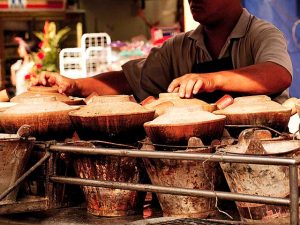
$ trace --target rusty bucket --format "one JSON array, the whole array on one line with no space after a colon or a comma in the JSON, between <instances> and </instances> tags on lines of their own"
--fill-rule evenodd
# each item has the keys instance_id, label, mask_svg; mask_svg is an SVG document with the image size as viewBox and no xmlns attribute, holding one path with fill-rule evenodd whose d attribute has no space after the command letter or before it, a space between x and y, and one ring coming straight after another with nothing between
<instances>
[{"instance_id":1,"label":"rusty bucket","mask_svg":"<svg viewBox=\"0 0 300 225\"><path fill-rule=\"evenodd\" d=\"M86 156L81 155L76 157L74 163L76 173L78 177L82 178L106 181L112 181L132 183L140 183L142 178L141 168L136 158L111 156L108 155ZM145 196L144 192L116 189L98 187L88 186L82 186L83 191L86 199L88 213L97 216L107 216L109 217L134 215L142 212L143 201ZM74 145L88 147L96 147L90 142L85 142L81 141L79 142L75 142Z\"/></svg>"},{"instance_id":2,"label":"rusty bucket","mask_svg":"<svg viewBox=\"0 0 300 225\"><path fill-rule=\"evenodd\" d=\"M196 189L209 190L214 190L219 179L218 175L220 171L218 163L207 161L176 160L164 159L157 159L143 158L144 163L152 184L155 185L172 187ZM216 211L214 198L195 197L156 193L163 212L163 216L171 217L194 218L206 218L210 216L215 215ZM173 152L184 152L192 154L197 153L210 153L214 150L211 148L196 148L192 149L175 151ZM149 144L144 144L141 150L149 151L150 150L154 151L153 145ZM189 142L190 144L191 138Z\"/></svg>"},{"instance_id":3,"label":"rusty bucket","mask_svg":"<svg viewBox=\"0 0 300 225\"><path fill-rule=\"evenodd\" d=\"M16 134L0 134L0 194L3 193L16 182L17 179L22 175L25 170L28 159L35 139L30 137L31 138L23 138ZM0 203L6 203L15 202L18 192L18 188L16 188L2 200L1 199ZM20 128L18 132L22 129Z\"/></svg>"},{"instance_id":4,"label":"rusty bucket","mask_svg":"<svg viewBox=\"0 0 300 225\"><path fill-rule=\"evenodd\" d=\"M264 165L236 163L220 163L222 169L231 192L236 193L284 198L288 197L290 192L289 185L289 170L287 166ZM249 141L251 142L229 146L218 150L227 154L244 154L266 155L269 157L279 156L277 157L291 157L299 155L300 141L296 140L279 140L275 141L269 140L262 141L256 140ZM268 205L259 203L236 202L237 207L242 221L249 222L263 222L267 224L288 224L290 215L288 206L276 205ZM298 170L298 177L300 174L300 170ZM298 180L298 186L300 186L300 182Z\"/></svg>"}]
</instances>

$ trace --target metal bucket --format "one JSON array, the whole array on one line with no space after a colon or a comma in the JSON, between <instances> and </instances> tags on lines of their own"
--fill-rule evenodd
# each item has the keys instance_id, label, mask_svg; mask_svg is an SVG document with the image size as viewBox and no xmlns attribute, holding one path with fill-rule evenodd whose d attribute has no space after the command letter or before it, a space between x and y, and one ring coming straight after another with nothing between
<instances>
[{"instance_id":1,"label":"metal bucket","mask_svg":"<svg viewBox=\"0 0 300 225\"><path fill-rule=\"evenodd\" d=\"M143 158L144 163L152 184L162 186L209 190L214 190L218 180L219 180L218 171L220 172L218 163L207 161L175 160L163 159L157 159ZM199 218L207 218L208 216L215 215L216 211L214 198L194 197L157 193L158 198L163 212L163 216L172 217ZM202 153L211 153L213 149L210 148L191 149L175 152ZM141 150L154 150L152 145L144 145Z\"/></svg>"},{"instance_id":2,"label":"metal bucket","mask_svg":"<svg viewBox=\"0 0 300 225\"><path fill-rule=\"evenodd\" d=\"M220 163L222 169L231 192L245 194L284 198L288 197L290 192L289 185L289 170L287 166L260 165L256 164L230 163ZM225 152L233 154L243 154L262 154L271 157L277 156L282 157L291 157L300 155L299 149L300 145L300 141L264 141L258 142L257 140L247 146L240 144L225 147L224 149L220 149L221 152ZM240 202L236 202L237 207L242 221L249 222L265 222L268 224L288 224L290 215L288 206L274 205L269 205L254 203ZM298 177L300 174L300 170L298 170ZM300 182L298 180L298 186L300 186ZM256 149L252 149L254 145ZM263 148L263 153L261 148Z\"/></svg>"},{"instance_id":3,"label":"metal bucket","mask_svg":"<svg viewBox=\"0 0 300 225\"><path fill-rule=\"evenodd\" d=\"M18 135L0 134L0 194L7 190L11 186L15 183L18 178L22 175L26 168L26 164L28 160L31 150L33 146L34 138L24 139L19 137ZM9 203L14 201L15 203L18 191L18 188L15 188L12 192L5 197L0 203L1 204Z\"/></svg>"},{"instance_id":4,"label":"metal bucket","mask_svg":"<svg viewBox=\"0 0 300 225\"><path fill-rule=\"evenodd\" d=\"M74 165L77 176L81 178L92 179L106 181L113 181L133 183L140 183L141 181L142 175L139 164L136 158L111 156L107 155L91 156L76 156ZM143 208L142 208L145 195L144 192L116 189L88 186L82 186L86 200L88 213L97 216L125 216L137 214L142 212ZM73 145L89 147L95 147L92 143L86 142L77 142Z\"/></svg>"}]
</instances>

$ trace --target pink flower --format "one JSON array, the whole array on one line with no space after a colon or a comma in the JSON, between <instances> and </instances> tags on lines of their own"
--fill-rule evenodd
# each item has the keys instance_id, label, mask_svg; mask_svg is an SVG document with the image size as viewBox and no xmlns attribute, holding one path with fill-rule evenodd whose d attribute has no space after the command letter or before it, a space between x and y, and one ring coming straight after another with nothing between
<instances>
[{"instance_id":1,"label":"pink flower","mask_svg":"<svg viewBox=\"0 0 300 225\"><path fill-rule=\"evenodd\" d=\"M43 60L45 58L45 54L43 52L39 52L37 55L39 59Z\"/></svg>"},{"instance_id":2,"label":"pink flower","mask_svg":"<svg viewBox=\"0 0 300 225\"><path fill-rule=\"evenodd\" d=\"M42 68L42 64L36 64L37 69L41 69Z\"/></svg>"},{"instance_id":3,"label":"pink flower","mask_svg":"<svg viewBox=\"0 0 300 225\"><path fill-rule=\"evenodd\" d=\"M38 47L41 48L42 48L44 43L43 42L39 42Z\"/></svg>"},{"instance_id":4,"label":"pink flower","mask_svg":"<svg viewBox=\"0 0 300 225\"><path fill-rule=\"evenodd\" d=\"M24 78L26 80L30 80L31 76L31 74L26 74Z\"/></svg>"}]
</instances>

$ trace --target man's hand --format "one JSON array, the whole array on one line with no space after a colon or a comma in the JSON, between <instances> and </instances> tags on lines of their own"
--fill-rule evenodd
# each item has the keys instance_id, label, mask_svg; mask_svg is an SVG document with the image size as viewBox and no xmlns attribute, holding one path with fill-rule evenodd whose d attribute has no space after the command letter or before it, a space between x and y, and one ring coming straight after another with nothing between
<instances>
[{"instance_id":1,"label":"man's hand","mask_svg":"<svg viewBox=\"0 0 300 225\"><path fill-rule=\"evenodd\" d=\"M46 86L48 85L53 86L57 86L58 88L59 93L64 93L67 95L73 95L76 91L76 84L75 80L65 77L57 73L49 72L42 72L37 78L32 80L31 82L31 86L42 85Z\"/></svg>"},{"instance_id":2,"label":"man's hand","mask_svg":"<svg viewBox=\"0 0 300 225\"><path fill-rule=\"evenodd\" d=\"M189 98L198 93L203 92L211 92L216 91L217 87L215 79L216 79L216 75L211 73L212 74L198 74L190 73L192 74L187 74L178 78L174 79L171 83L168 88L168 92L178 92L180 97L182 97Z\"/></svg>"},{"instance_id":3,"label":"man's hand","mask_svg":"<svg viewBox=\"0 0 300 225\"><path fill-rule=\"evenodd\" d=\"M212 92L216 90L227 92L236 92L248 95L257 95L261 94L266 95L277 94L283 91L291 85L292 77L289 71L284 67L272 62L265 62L232 70L209 73L197 74L191 73L175 79L172 81L168 88L168 92L179 92L180 97L190 98L194 94L202 92Z\"/></svg>"}]
</instances>

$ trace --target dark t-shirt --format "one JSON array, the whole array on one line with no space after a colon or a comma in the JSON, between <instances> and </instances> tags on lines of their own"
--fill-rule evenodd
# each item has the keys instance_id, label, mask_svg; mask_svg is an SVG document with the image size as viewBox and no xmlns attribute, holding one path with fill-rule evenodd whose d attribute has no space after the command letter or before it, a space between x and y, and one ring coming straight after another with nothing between
<instances>
[{"instance_id":1,"label":"dark t-shirt","mask_svg":"<svg viewBox=\"0 0 300 225\"><path fill-rule=\"evenodd\" d=\"M159 93L166 92L168 87L172 80L176 78L192 72L192 67L195 62L207 62L213 60L206 48L204 42L202 29L204 28L200 25L196 30L180 34L168 40L159 48L153 48L148 57L144 59L133 60L126 63L122 67L126 77L135 95L140 101L151 95L158 95ZM219 59L230 56L232 59L233 68L235 69L260 63L267 62L272 62L280 65L287 69L292 77L292 64L287 49L287 44L283 34L273 24L257 18L251 15L245 8L237 24L228 38L219 55ZM287 90L273 99L282 103L288 96ZM278 74L270 74L271 79Z\"/></svg>"}]
</instances>

